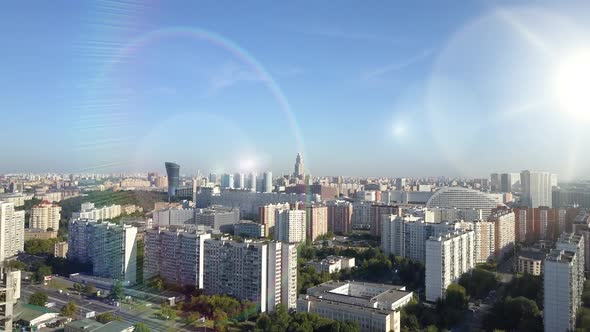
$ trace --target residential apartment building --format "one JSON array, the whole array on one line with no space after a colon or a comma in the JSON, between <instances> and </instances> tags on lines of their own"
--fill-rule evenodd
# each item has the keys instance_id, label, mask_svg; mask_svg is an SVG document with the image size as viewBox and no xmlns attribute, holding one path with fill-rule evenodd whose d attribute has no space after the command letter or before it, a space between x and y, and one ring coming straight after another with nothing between
<instances>
[{"instance_id":1,"label":"residential apartment building","mask_svg":"<svg viewBox=\"0 0 590 332\"><path fill-rule=\"evenodd\" d=\"M67 256L68 248L68 242L65 241L59 242L53 244L52 252L55 257L64 258L68 257Z\"/></svg>"},{"instance_id":2,"label":"residential apartment building","mask_svg":"<svg viewBox=\"0 0 590 332\"><path fill-rule=\"evenodd\" d=\"M8 258L12 257L24 250L24 233L25 211L15 211L15 203L0 201L0 262L4 261Z\"/></svg>"},{"instance_id":3,"label":"residential apartment building","mask_svg":"<svg viewBox=\"0 0 590 332\"><path fill-rule=\"evenodd\" d=\"M329 232L345 234L352 232L353 208L352 203L345 201L338 200L336 201L330 201L327 203L328 215L328 223L327 227Z\"/></svg>"},{"instance_id":4,"label":"residential apartment building","mask_svg":"<svg viewBox=\"0 0 590 332\"><path fill-rule=\"evenodd\" d=\"M551 174L548 172L538 172L525 170L521 172L521 187L522 189L521 204L533 208L537 208L543 206L548 207L552 207L552 187Z\"/></svg>"},{"instance_id":5,"label":"residential apartment building","mask_svg":"<svg viewBox=\"0 0 590 332\"><path fill-rule=\"evenodd\" d=\"M538 276L543 273L543 262L546 255L543 251L535 249L525 249L520 250L517 257L517 272L521 274L528 274Z\"/></svg>"},{"instance_id":6,"label":"residential apartment building","mask_svg":"<svg viewBox=\"0 0 590 332\"><path fill-rule=\"evenodd\" d=\"M314 260L307 263L308 266L313 266L317 273L329 273L329 274L337 272L343 269L350 269L355 267L355 258L353 257L333 256L329 256L324 259L318 260Z\"/></svg>"},{"instance_id":7,"label":"residential apartment building","mask_svg":"<svg viewBox=\"0 0 590 332\"><path fill-rule=\"evenodd\" d=\"M276 204L269 204L258 207L258 214L260 223L264 225L265 229L265 234L269 235L270 234L275 234L276 214L276 210L290 210L290 203L278 203Z\"/></svg>"},{"instance_id":8,"label":"residential apartment building","mask_svg":"<svg viewBox=\"0 0 590 332\"><path fill-rule=\"evenodd\" d=\"M577 309L581 303L581 296L583 288L583 278L580 284L578 255L572 251L553 249L546 257L544 264L544 276L543 281L544 297L544 308L543 312L544 328L545 332L562 331L575 331Z\"/></svg>"},{"instance_id":9,"label":"residential apartment building","mask_svg":"<svg viewBox=\"0 0 590 332\"><path fill-rule=\"evenodd\" d=\"M305 207L306 215L307 219L306 224L306 234L307 240L313 241L322 235L326 234L328 231L328 227L329 207L319 204L312 204Z\"/></svg>"},{"instance_id":10,"label":"residential apartment building","mask_svg":"<svg viewBox=\"0 0 590 332\"><path fill-rule=\"evenodd\" d=\"M494 223L494 255L499 258L504 257L509 254L514 249L515 237L515 214L509 209L502 208L494 210L488 218L488 221Z\"/></svg>"},{"instance_id":11,"label":"residential apartment building","mask_svg":"<svg viewBox=\"0 0 590 332\"><path fill-rule=\"evenodd\" d=\"M371 235L376 236L381 236L381 229L384 217L390 215L397 215L402 216L402 209L397 206L391 205L379 205L375 204L371 206L370 213L370 223Z\"/></svg>"},{"instance_id":12,"label":"residential apartment building","mask_svg":"<svg viewBox=\"0 0 590 332\"><path fill-rule=\"evenodd\" d=\"M282 242L302 242L306 240L306 210L277 210L275 213L275 219L276 223L275 228L275 240Z\"/></svg>"},{"instance_id":13,"label":"residential apartment building","mask_svg":"<svg viewBox=\"0 0 590 332\"><path fill-rule=\"evenodd\" d=\"M181 286L193 286L198 289L203 288L204 254L204 241L211 238L211 235L203 232L195 231L189 231L180 229L174 230L168 230L164 228L147 230L144 239L144 265L143 276L144 280L148 280L156 276L162 277L166 283Z\"/></svg>"},{"instance_id":14,"label":"residential apartment building","mask_svg":"<svg viewBox=\"0 0 590 332\"><path fill-rule=\"evenodd\" d=\"M297 311L314 313L326 318L342 321L352 321L358 323L361 332L375 332L388 331L399 332L401 328L400 309L412 300L412 292L407 292L404 287L360 282L343 282L329 281L314 287L309 288L305 294L301 294L297 302Z\"/></svg>"},{"instance_id":15,"label":"residential apartment building","mask_svg":"<svg viewBox=\"0 0 590 332\"><path fill-rule=\"evenodd\" d=\"M13 325L15 316L14 307L21 296L20 292L21 286L21 270L13 270L6 267L0 266L0 297L3 301L0 301L0 330L5 331L14 331Z\"/></svg>"},{"instance_id":16,"label":"residential apartment building","mask_svg":"<svg viewBox=\"0 0 590 332\"><path fill-rule=\"evenodd\" d=\"M137 228L127 225L120 226L109 222L100 222L95 220L79 219L69 221L68 252L67 256L69 260L77 261L83 263L87 262L92 263L94 276L117 279L130 283L136 283L137 243Z\"/></svg>"},{"instance_id":17,"label":"residential apartment building","mask_svg":"<svg viewBox=\"0 0 590 332\"><path fill-rule=\"evenodd\" d=\"M475 266L474 233L472 230L463 230L442 234L437 237L432 237L426 241L426 261L425 265L426 275L425 282L426 286L425 295L427 301L433 302L440 298L443 298L447 288L450 284L456 282L462 274L468 272Z\"/></svg>"},{"instance_id":18,"label":"residential apartment building","mask_svg":"<svg viewBox=\"0 0 590 332\"><path fill-rule=\"evenodd\" d=\"M89 202L81 204L81 212L72 212L72 219L85 219L101 221L110 219L115 218L121 215L121 205L115 205L105 206L100 208L96 208L94 203Z\"/></svg>"},{"instance_id":19,"label":"residential apartment building","mask_svg":"<svg viewBox=\"0 0 590 332\"><path fill-rule=\"evenodd\" d=\"M297 254L295 244L246 240L239 242L225 238L220 239L206 239L204 246L204 270L203 287L206 294L224 294L236 297L241 300L247 300L257 303L260 312L272 311L275 306L281 303L291 309L295 307L297 284Z\"/></svg>"},{"instance_id":20,"label":"residential apartment building","mask_svg":"<svg viewBox=\"0 0 590 332\"><path fill-rule=\"evenodd\" d=\"M59 227L59 222L61 218L61 207L45 201L40 204L34 205L31 209L31 213L29 225L29 228L33 229L37 229L46 230L50 229L54 231L58 231Z\"/></svg>"}]
</instances>

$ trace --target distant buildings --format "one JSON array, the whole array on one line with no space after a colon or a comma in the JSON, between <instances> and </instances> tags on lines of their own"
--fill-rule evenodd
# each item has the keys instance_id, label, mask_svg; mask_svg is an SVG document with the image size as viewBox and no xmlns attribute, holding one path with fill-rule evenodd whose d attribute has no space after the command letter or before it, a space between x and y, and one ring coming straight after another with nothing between
<instances>
[{"instance_id":1,"label":"distant buildings","mask_svg":"<svg viewBox=\"0 0 590 332\"><path fill-rule=\"evenodd\" d=\"M346 234L352 232L353 205L350 202L338 200L336 201L330 201L327 203L328 215L328 230L334 233Z\"/></svg>"},{"instance_id":2,"label":"distant buildings","mask_svg":"<svg viewBox=\"0 0 590 332\"><path fill-rule=\"evenodd\" d=\"M353 257L333 256L329 256L324 259L320 260L316 260L308 262L307 265L315 268L316 272L321 273L325 272L331 274L339 271L343 269L350 269L355 267L355 258Z\"/></svg>"},{"instance_id":3,"label":"distant buildings","mask_svg":"<svg viewBox=\"0 0 590 332\"><path fill-rule=\"evenodd\" d=\"M276 210L290 210L290 203L278 203L276 204L268 204L258 207L258 214L260 223L264 225L265 230L265 234L268 235L272 234L274 236L275 232L276 218Z\"/></svg>"},{"instance_id":4,"label":"distant buildings","mask_svg":"<svg viewBox=\"0 0 590 332\"><path fill-rule=\"evenodd\" d=\"M19 207L24 206L25 199L25 195L18 193L0 193L0 202L13 203L15 207Z\"/></svg>"},{"instance_id":5,"label":"distant buildings","mask_svg":"<svg viewBox=\"0 0 590 332\"><path fill-rule=\"evenodd\" d=\"M59 229L59 223L61 216L61 207L45 201L40 204L36 205L31 208L31 213L29 225L29 228L46 230L49 229L56 231Z\"/></svg>"},{"instance_id":6,"label":"distant buildings","mask_svg":"<svg viewBox=\"0 0 590 332\"><path fill-rule=\"evenodd\" d=\"M263 188L262 192L269 193L271 193L273 190L273 181L272 172L265 172L263 175Z\"/></svg>"},{"instance_id":7,"label":"distant buildings","mask_svg":"<svg viewBox=\"0 0 590 332\"><path fill-rule=\"evenodd\" d=\"M179 172L180 167L178 164L171 162L165 162L165 166L167 174L168 186L168 195L172 197L176 195L176 191L179 186L180 177Z\"/></svg>"},{"instance_id":8,"label":"distant buildings","mask_svg":"<svg viewBox=\"0 0 590 332\"><path fill-rule=\"evenodd\" d=\"M78 220L71 220L69 224L68 245L68 252L67 256L69 260L77 261L83 263L87 262L92 263L94 276L116 279L131 283L136 283L137 233L137 228L127 225L121 226L107 222L100 222L93 220Z\"/></svg>"},{"instance_id":9,"label":"distant buildings","mask_svg":"<svg viewBox=\"0 0 590 332\"><path fill-rule=\"evenodd\" d=\"M306 210L277 210L275 213L275 240L282 242L294 243L303 242L306 240Z\"/></svg>"},{"instance_id":10,"label":"distant buildings","mask_svg":"<svg viewBox=\"0 0 590 332\"><path fill-rule=\"evenodd\" d=\"M231 232L234 225L238 223L240 214L239 210L234 208L219 206L212 206L208 208L197 209L193 208L185 208L181 206L166 208L153 212L153 221L156 225L165 227L170 226L199 225L211 229L219 230L223 232Z\"/></svg>"},{"instance_id":11,"label":"distant buildings","mask_svg":"<svg viewBox=\"0 0 590 332\"><path fill-rule=\"evenodd\" d=\"M4 262L8 258L15 256L19 252L24 250L24 233L25 211L15 211L15 203L0 201L0 262Z\"/></svg>"},{"instance_id":12,"label":"distant buildings","mask_svg":"<svg viewBox=\"0 0 590 332\"><path fill-rule=\"evenodd\" d=\"M359 323L360 331L390 331L399 332L401 327L400 316L400 309L412 300L412 292L407 292L404 287L360 282L341 282L330 281L308 289L306 294L301 294L297 302L297 311L314 313L324 317L341 321L351 321Z\"/></svg>"},{"instance_id":13,"label":"distant buildings","mask_svg":"<svg viewBox=\"0 0 590 332\"><path fill-rule=\"evenodd\" d=\"M305 173L304 163L302 158L301 153L298 153L296 159L295 165L294 166L294 170L293 177L299 179L299 180L303 180Z\"/></svg>"},{"instance_id":14,"label":"distant buildings","mask_svg":"<svg viewBox=\"0 0 590 332\"><path fill-rule=\"evenodd\" d=\"M444 297L445 291L450 284L456 282L462 274L468 272L475 266L474 249L474 231L456 231L443 234L437 237L432 237L426 241L426 261L425 268L426 272L425 281L426 288L425 293L426 300L432 302Z\"/></svg>"},{"instance_id":15,"label":"distant buildings","mask_svg":"<svg viewBox=\"0 0 590 332\"><path fill-rule=\"evenodd\" d=\"M370 209L370 225L371 235L376 236L381 236L381 229L385 216L392 215L402 215L402 210L399 206L387 205L373 204Z\"/></svg>"},{"instance_id":16,"label":"distant buildings","mask_svg":"<svg viewBox=\"0 0 590 332\"><path fill-rule=\"evenodd\" d=\"M477 220L484 220L483 211L482 209L474 208L458 208L454 207L450 208L446 207L429 207L426 213L430 214L430 220L425 220L428 222L450 222L458 220L461 220L469 222Z\"/></svg>"},{"instance_id":17,"label":"distant buildings","mask_svg":"<svg viewBox=\"0 0 590 332\"><path fill-rule=\"evenodd\" d=\"M204 241L211 238L211 235L203 232L192 232L181 230L169 230L162 228L147 230L144 239L144 267L143 278L146 281L156 276L162 277L166 283L182 286L193 286L198 289L203 288L204 254Z\"/></svg>"},{"instance_id":18,"label":"distant buildings","mask_svg":"<svg viewBox=\"0 0 590 332\"><path fill-rule=\"evenodd\" d=\"M94 203L87 202L81 204L81 212L72 212L72 219L89 219L101 221L104 220L115 218L121 215L121 205L115 205L105 206L100 208L96 208Z\"/></svg>"},{"instance_id":19,"label":"distant buildings","mask_svg":"<svg viewBox=\"0 0 590 332\"><path fill-rule=\"evenodd\" d=\"M533 208L537 208L543 206L552 207L552 175L548 172L537 172L525 170L521 172L521 183L522 189L521 204Z\"/></svg>"},{"instance_id":20,"label":"distant buildings","mask_svg":"<svg viewBox=\"0 0 590 332\"><path fill-rule=\"evenodd\" d=\"M204 249L204 290L206 294L226 294L242 300L252 301L257 304L261 312L272 311L279 304L283 304L290 309L294 309L295 305L297 288L297 253L295 244L272 242L258 242L247 240L240 242L222 238L205 240Z\"/></svg>"}]
</instances>

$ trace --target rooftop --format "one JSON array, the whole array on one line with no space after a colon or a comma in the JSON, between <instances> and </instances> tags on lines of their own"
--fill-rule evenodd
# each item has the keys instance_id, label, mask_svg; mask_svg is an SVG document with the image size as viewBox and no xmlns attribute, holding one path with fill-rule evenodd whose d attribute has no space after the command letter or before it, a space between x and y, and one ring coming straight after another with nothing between
<instances>
[{"instance_id":1,"label":"rooftop","mask_svg":"<svg viewBox=\"0 0 590 332\"><path fill-rule=\"evenodd\" d=\"M412 297L412 292L405 291L405 286L399 286L360 282L350 281L339 282L333 281L329 281L307 290L307 295L315 297L319 299L366 308L377 309L388 309L393 310L392 307L396 302L406 297Z\"/></svg>"},{"instance_id":2,"label":"rooftop","mask_svg":"<svg viewBox=\"0 0 590 332\"><path fill-rule=\"evenodd\" d=\"M574 252L555 249L550 251L550 252L546 257L546 261L551 261L568 263L572 262L575 256Z\"/></svg>"},{"instance_id":3,"label":"rooftop","mask_svg":"<svg viewBox=\"0 0 590 332\"><path fill-rule=\"evenodd\" d=\"M519 257L521 257L533 260L542 260L544 259L546 255L543 251L535 249L530 248L526 248L521 250L518 254Z\"/></svg>"}]
</instances>

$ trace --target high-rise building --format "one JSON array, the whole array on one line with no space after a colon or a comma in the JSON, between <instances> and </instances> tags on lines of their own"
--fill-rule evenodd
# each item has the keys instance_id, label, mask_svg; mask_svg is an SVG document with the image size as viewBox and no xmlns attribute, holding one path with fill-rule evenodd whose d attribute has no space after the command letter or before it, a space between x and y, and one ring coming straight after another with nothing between
<instances>
[{"instance_id":1,"label":"high-rise building","mask_svg":"<svg viewBox=\"0 0 590 332\"><path fill-rule=\"evenodd\" d=\"M256 173L253 172L249 174L248 180L247 189L251 189L249 190L255 192L257 191L257 177Z\"/></svg>"},{"instance_id":2,"label":"high-rise building","mask_svg":"<svg viewBox=\"0 0 590 332\"><path fill-rule=\"evenodd\" d=\"M181 229L173 230L167 230L162 228L147 230L144 239L144 264L143 277L145 281L156 276L162 277L166 283L182 286L193 286L198 289L203 288L204 252L204 241L212 236L204 232L186 231Z\"/></svg>"},{"instance_id":3,"label":"high-rise building","mask_svg":"<svg viewBox=\"0 0 590 332\"><path fill-rule=\"evenodd\" d=\"M59 229L59 222L61 217L60 213L61 211L61 207L57 205L52 204L48 202L43 202L40 204L36 205L31 208L31 214L29 228L46 230L49 229L56 231Z\"/></svg>"},{"instance_id":4,"label":"high-rise building","mask_svg":"<svg viewBox=\"0 0 590 332\"><path fill-rule=\"evenodd\" d=\"M273 237L275 233L276 217L276 210L290 210L290 203L278 203L276 204L268 204L258 207L258 214L260 223L264 225L265 229L265 235L267 236L272 235Z\"/></svg>"},{"instance_id":5,"label":"high-rise building","mask_svg":"<svg viewBox=\"0 0 590 332\"><path fill-rule=\"evenodd\" d=\"M493 191L499 191L500 189L501 179L499 174L497 173L492 173L490 176L490 189Z\"/></svg>"},{"instance_id":6,"label":"high-rise building","mask_svg":"<svg viewBox=\"0 0 590 332\"><path fill-rule=\"evenodd\" d=\"M294 169L293 177L298 179L303 180L305 173L303 158L302 159L301 153L298 153L297 155L295 164Z\"/></svg>"},{"instance_id":7,"label":"high-rise building","mask_svg":"<svg viewBox=\"0 0 590 332\"><path fill-rule=\"evenodd\" d=\"M551 174L548 172L538 172L526 170L521 172L521 183L522 189L521 204L532 208L536 208L541 206L552 207L552 195Z\"/></svg>"},{"instance_id":8,"label":"high-rise building","mask_svg":"<svg viewBox=\"0 0 590 332\"><path fill-rule=\"evenodd\" d=\"M543 312L544 328L545 332L562 331L575 331L577 309L581 303L581 294L583 287L583 278L580 284L578 265L578 256L576 252L554 249L547 256L544 263L544 275L543 279L544 299L544 308Z\"/></svg>"},{"instance_id":9,"label":"high-rise building","mask_svg":"<svg viewBox=\"0 0 590 332\"><path fill-rule=\"evenodd\" d=\"M334 233L339 233L346 234L352 232L353 205L349 202L345 201L330 201L327 203L328 215L328 230Z\"/></svg>"},{"instance_id":10,"label":"high-rise building","mask_svg":"<svg viewBox=\"0 0 590 332\"><path fill-rule=\"evenodd\" d=\"M447 287L458 280L462 274L471 270L475 265L474 232L470 230L465 231L456 231L443 234L437 237L432 237L426 241L425 286L426 284L425 296L427 301L433 302L444 297Z\"/></svg>"},{"instance_id":11,"label":"high-rise building","mask_svg":"<svg viewBox=\"0 0 590 332\"><path fill-rule=\"evenodd\" d=\"M271 310L278 304L285 304L290 310L295 308L297 285L297 253L295 244L246 240L239 242L223 238L221 239L206 239L204 246L204 291L208 294L224 294L236 297L237 299L252 301L258 305L259 311L264 312Z\"/></svg>"},{"instance_id":12,"label":"high-rise building","mask_svg":"<svg viewBox=\"0 0 590 332\"><path fill-rule=\"evenodd\" d=\"M168 184L168 195L170 196L174 196L176 195L176 191L179 186L180 178L179 171L180 167L178 164L171 162L165 162L165 166L167 174Z\"/></svg>"},{"instance_id":13,"label":"high-rise building","mask_svg":"<svg viewBox=\"0 0 590 332\"><path fill-rule=\"evenodd\" d=\"M328 223L329 211L327 206L319 204L310 204L305 207L307 219L306 226L307 227L306 231L307 239L313 241L322 235L326 234L328 231Z\"/></svg>"},{"instance_id":14,"label":"high-rise building","mask_svg":"<svg viewBox=\"0 0 590 332\"><path fill-rule=\"evenodd\" d=\"M226 174L222 174L221 183L221 187L225 189L233 189L234 187L234 176L233 174L225 173Z\"/></svg>"},{"instance_id":15,"label":"high-rise building","mask_svg":"<svg viewBox=\"0 0 590 332\"><path fill-rule=\"evenodd\" d=\"M578 234L568 233L563 233L557 240L555 244L556 249L560 250L573 252L576 253L577 271L578 284L581 285L579 289L576 290L579 292L578 296L581 297L583 289L583 284L585 279L584 275L585 265L585 243L582 235Z\"/></svg>"},{"instance_id":16,"label":"high-rise building","mask_svg":"<svg viewBox=\"0 0 590 332\"><path fill-rule=\"evenodd\" d=\"M385 253L408 258L414 261L424 263L426 258L425 241L433 236L438 236L453 229L453 225L448 223L427 223L422 219L411 216L385 215L382 222L381 247Z\"/></svg>"},{"instance_id":17,"label":"high-rise building","mask_svg":"<svg viewBox=\"0 0 590 332\"><path fill-rule=\"evenodd\" d=\"M20 252L24 250L24 233L25 211L15 211L15 207L14 203L0 201L0 262L3 262L7 259L16 255Z\"/></svg>"},{"instance_id":18,"label":"high-rise building","mask_svg":"<svg viewBox=\"0 0 590 332\"><path fill-rule=\"evenodd\" d=\"M268 193L272 192L273 190L273 183L272 172L265 172L263 175L263 192Z\"/></svg>"},{"instance_id":19,"label":"high-rise building","mask_svg":"<svg viewBox=\"0 0 590 332\"><path fill-rule=\"evenodd\" d=\"M235 173L234 176L234 187L238 189L244 189L246 188L245 175L244 173Z\"/></svg>"},{"instance_id":20,"label":"high-rise building","mask_svg":"<svg viewBox=\"0 0 590 332\"><path fill-rule=\"evenodd\" d=\"M275 215L275 240L282 242L295 243L304 242L306 239L306 210L276 210Z\"/></svg>"},{"instance_id":21,"label":"high-rise building","mask_svg":"<svg viewBox=\"0 0 590 332\"><path fill-rule=\"evenodd\" d=\"M136 282L137 244L137 228L127 225L122 226L107 222L98 222L94 220L83 220L78 219L70 221L68 226L69 230L68 239L68 252L67 256L69 260L77 261L83 263L92 263L93 269L93 275L107 278L118 279L132 284Z\"/></svg>"},{"instance_id":22,"label":"high-rise building","mask_svg":"<svg viewBox=\"0 0 590 332\"><path fill-rule=\"evenodd\" d=\"M497 209L488 217L488 221L494 223L494 253L496 257L504 257L509 254L514 249L515 237L515 214L509 209Z\"/></svg>"}]
</instances>

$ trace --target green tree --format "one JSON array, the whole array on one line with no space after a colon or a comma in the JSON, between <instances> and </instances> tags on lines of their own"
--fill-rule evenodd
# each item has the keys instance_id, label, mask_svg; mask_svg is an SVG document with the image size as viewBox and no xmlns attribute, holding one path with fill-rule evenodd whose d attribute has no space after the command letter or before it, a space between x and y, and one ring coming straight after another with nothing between
<instances>
[{"instance_id":1,"label":"green tree","mask_svg":"<svg viewBox=\"0 0 590 332\"><path fill-rule=\"evenodd\" d=\"M119 320L120 322L121 318L117 316L116 316L111 312L106 312L98 315L94 318L99 322L105 324L112 321Z\"/></svg>"},{"instance_id":2,"label":"green tree","mask_svg":"<svg viewBox=\"0 0 590 332\"><path fill-rule=\"evenodd\" d=\"M40 306L45 306L48 300L48 295L44 292L40 291L36 291L38 292L33 293L29 299L29 304Z\"/></svg>"},{"instance_id":3,"label":"green tree","mask_svg":"<svg viewBox=\"0 0 590 332\"><path fill-rule=\"evenodd\" d=\"M141 322L134 324L134 332L151 332L151 329L145 324Z\"/></svg>"},{"instance_id":4,"label":"green tree","mask_svg":"<svg viewBox=\"0 0 590 332\"><path fill-rule=\"evenodd\" d=\"M495 290L498 286L498 282L496 278L494 273L480 268L476 268L471 271L462 275L460 278L458 283L465 288L468 294L472 297L477 299L481 299L487 296L491 290Z\"/></svg>"},{"instance_id":5,"label":"green tree","mask_svg":"<svg viewBox=\"0 0 590 332\"><path fill-rule=\"evenodd\" d=\"M464 287L458 284L450 284L447 288L445 296L445 304L453 308L462 310L467 308L468 302L468 297L466 291Z\"/></svg>"},{"instance_id":6,"label":"green tree","mask_svg":"<svg viewBox=\"0 0 590 332\"><path fill-rule=\"evenodd\" d=\"M8 262L8 267L14 269L23 271L26 267L26 264L23 262L16 260L12 260Z\"/></svg>"},{"instance_id":7,"label":"green tree","mask_svg":"<svg viewBox=\"0 0 590 332\"><path fill-rule=\"evenodd\" d=\"M111 287L109 295L111 299L115 301L119 301L123 299L125 295L125 294L122 282L120 280L116 280Z\"/></svg>"},{"instance_id":8,"label":"green tree","mask_svg":"<svg viewBox=\"0 0 590 332\"><path fill-rule=\"evenodd\" d=\"M176 317L176 310L168 305L166 304L162 304L160 308L159 315L163 318L167 320L174 320Z\"/></svg>"},{"instance_id":9,"label":"green tree","mask_svg":"<svg viewBox=\"0 0 590 332\"><path fill-rule=\"evenodd\" d=\"M87 283L84 288L84 293L89 296L95 295L97 291L96 287L91 283Z\"/></svg>"},{"instance_id":10,"label":"green tree","mask_svg":"<svg viewBox=\"0 0 590 332\"><path fill-rule=\"evenodd\" d=\"M67 304L62 307L61 312L60 310L61 315L72 318L74 318L75 314L77 310L77 305L73 302L68 302Z\"/></svg>"},{"instance_id":11,"label":"green tree","mask_svg":"<svg viewBox=\"0 0 590 332\"><path fill-rule=\"evenodd\" d=\"M85 287L83 284L79 283L74 283L73 285L73 289L78 292L83 292L83 291Z\"/></svg>"},{"instance_id":12,"label":"green tree","mask_svg":"<svg viewBox=\"0 0 590 332\"><path fill-rule=\"evenodd\" d=\"M33 276L34 279L39 282L42 282L46 276L52 275L52 268L48 266L43 264L44 265L40 265L36 270Z\"/></svg>"}]
</instances>

